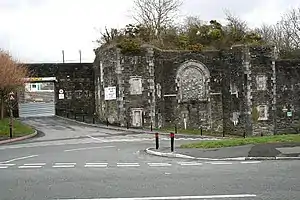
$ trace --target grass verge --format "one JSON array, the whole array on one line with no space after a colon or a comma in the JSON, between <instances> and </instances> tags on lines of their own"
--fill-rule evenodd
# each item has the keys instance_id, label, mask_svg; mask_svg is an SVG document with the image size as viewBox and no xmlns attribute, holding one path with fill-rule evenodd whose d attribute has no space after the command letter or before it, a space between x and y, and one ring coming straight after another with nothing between
<instances>
[{"instance_id":1,"label":"grass verge","mask_svg":"<svg viewBox=\"0 0 300 200\"><path fill-rule=\"evenodd\" d=\"M201 130L199 129L177 129L177 133L179 134L196 135L201 135ZM220 136L221 138L222 134L221 132L215 132L203 130L202 132L203 136L214 136L218 137ZM163 128L159 129L153 129L155 130L163 132L167 132L167 133L171 132L175 132L175 129L173 128ZM233 137L235 136L231 136L229 137Z\"/></svg>"},{"instance_id":2,"label":"grass verge","mask_svg":"<svg viewBox=\"0 0 300 200\"><path fill-rule=\"evenodd\" d=\"M206 149L211 148L217 148L226 147L239 146L251 144L259 144L274 143L295 142L300 142L300 134L292 134L288 135L281 135L269 136L259 137L239 138L235 138L222 140L210 141L205 141L194 143L181 145L181 148L202 148Z\"/></svg>"},{"instance_id":3,"label":"grass verge","mask_svg":"<svg viewBox=\"0 0 300 200\"><path fill-rule=\"evenodd\" d=\"M18 137L24 136L27 135L34 133L34 129L29 126L26 125L17 120L14 120L13 123L13 138ZM9 119L7 118L0 120L0 140L7 139L9 138Z\"/></svg>"}]
</instances>

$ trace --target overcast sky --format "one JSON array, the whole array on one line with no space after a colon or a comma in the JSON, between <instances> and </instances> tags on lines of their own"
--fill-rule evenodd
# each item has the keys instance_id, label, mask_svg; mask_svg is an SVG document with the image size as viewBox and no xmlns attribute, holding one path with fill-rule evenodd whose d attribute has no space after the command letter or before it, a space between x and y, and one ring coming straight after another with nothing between
<instances>
[{"instance_id":1,"label":"overcast sky","mask_svg":"<svg viewBox=\"0 0 300 200\"><path fill-rule=\"evenodd\" d=\"M93 62L94 58L94 54L93 50L96 46L95 40L99 37L97 30L103 30L104 26L111 27L121 27L131 22L130 13L132 6L132 0L0 0L0 48L8 50L17 58L23 62L62 62L62 49L65 49L65 60L74 62L79 61L79 49L81 49L83 62ZM224 9L228 9L232 12L248 22L250 26L259 26L263 23L272 24L279 20L281 15L289 9L296 7L300 7L300 0L185 0L181 10L181 16L188 15L195 15L200 16L203 20L218 19L224 18Z\"/></svg>"}]
</instances>

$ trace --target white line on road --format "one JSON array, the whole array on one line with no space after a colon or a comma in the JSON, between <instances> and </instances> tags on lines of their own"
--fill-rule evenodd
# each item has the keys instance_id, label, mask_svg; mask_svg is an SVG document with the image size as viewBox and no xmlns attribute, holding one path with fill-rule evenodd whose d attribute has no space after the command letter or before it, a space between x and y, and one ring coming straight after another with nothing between
<instances>
[{"instance_id":1,"label":"white line on road","mask_svg":"<svg viewBox=\"0 0 300 200\"><path fill-rule=\"evenodd\" d=\"M206 162L207 164L220 165L230 165L234 163L230 162Z\"/></svg>"},{"instance_id":2,"label":"white line on road","mask_svg":"<svg viewBox=\"0 0 300 200\"><path fill-rule=\"evenodd\" d=\"M13 166L17 164L15 164L0 164L0 166Z\"/></svg>"},{"instance_id":3,"label":"white line on road","mask_svg":"<svg viewBox=\"0 0 300 200\"><path fill-rule=\"evenodd\" d=\"M262 162L260 161L243 161L239 163L243 164L257 164Z\"/></svg>"},{"instance_id":4,"label":"white line on road","mask_svg":"<svg viewBox=\"0 0 300 200\"><path fill-rule=\"evenodd\" d=\"M90 168L104 168L108 166L106 165L86 165L83 167Z\"/></svg>"},{"instance_id":5,"label":"white line on road","mask_svg":"<svg viewBox=\"0 0 300 200\"><path fill-rule=\"evenodd\" d=\"M171 164L169 163L149 163L147 164L151 167L158 167L171 166Z\"/></svg>"},{"instance_id":6,"label":"white line on road","mask_svg":"<svg viewBox=\"0 0 300 200\"><path fill-rule=\"evenodd\" d=\"M108 163L86 163L86 165L108 165Z\"/></svg>"},{"instance_id":7,"label":"white line on road","mask_svg":"<svg viewBox=\"0 0 300 200\"><path fill-rule=\"evenodd\" d=\"M73 165L55 165L51 167L55 168L72 168L76 166Z\"/></svg>"},{"instance_id":8,"label":"white line on road","mask_svg":"<svg viewBox=\"0 0 300 200\"><path fill-rule=\"evenodd\" d=\"M184 166L198 166L203 165L203 163L193 162L181 162L183 163L178 163L179 165Z\"/></svg>"},{"instance_id":9,"label":"white line on road","mask_svg":"<svg viewBox=\"0 0 300 200\"><path fill-rule=\"evenodd\" d=\"M7 169L9 167L7 166L0 166L0 169Z\"/></svg>"},{"instance_id":10,"label":"white line on road","mask_svg":"<svg viewBox=\"0 0 300 200\"><path fill-rule=\"evenodd\" d=\"M99 139L89 135L86 136L88 137L95 140L102 141L104 140L100 139Z\"/></svg>"},{"instance_id":11,"label":"white line on road","mask_svg":"<svg viewBox=\"0 0 300 200\"><path fill-rule=\"evenodd\" d=\"M33 168L41 168L43 166L19 166L18 168L22 169Z\"/></svg>"},{"instance_id":12,"label":"white line on road","mask_svg":"<svg viewBox=\"0 0 300 200\"><path fill-rule=\"evenodd\" d=\"M257 196L254 194L237 194L235 195L216 195L198 196L177 196L159 197L142 197L124 198L107 198L89 199L64 199L67 200L176 200L195 199L216 199L235 198L252 198Z\"/></svg>"},{"instance_id":13,"label":"white line on road","mask_svg":"<svg viewBox=\"0 0 300 200\"><path fill-rule=\"evenodd\" d=\"M84 150L99 149L109 148L113 148L116 146L104 146L102 147L92 147L82 148L72 149L64 150L64 152L68 152L77 151Z\"/></svg>"},{"instance_id":14,"label":"white line on road","mask_svg":"<svg viewBox=\"0 0 300 200\"><path fill-rule=\"evenodd\" d=\"M9 163L14 161L27 159L30 158L36 157L39 155L32 155L28 156L22 157L12 159L7 161L1 162L0 163Z\"/></svg>"},{"instance_id":15,"label":"white line on road","mask_svg":"<svg viewBox=\"0 0 300 200\"><path fill-rule=\"evenodd\" d=\"M76 165L76 163L55 163L55 165Z\"/></svg>"},{"instance_id":16,"label":"white line on road","mask_svg":"<svg viewBox=\"0 0 300 200\"><path fill-rule=\"evenodd\" d=\"M117 163L117 167L138 167L141 165L138 163Z\"/></svg>"},{"instance_id":17,"label":"white line on road","mask_svg":"<svg viewBox=\"0 0 300 200\"><path fill-rule=\"evenodd\" d=\"M47 164L45 163L27 163L29 164L24 164L24 166L43 166Z\"/></svg>"}]
</instances>

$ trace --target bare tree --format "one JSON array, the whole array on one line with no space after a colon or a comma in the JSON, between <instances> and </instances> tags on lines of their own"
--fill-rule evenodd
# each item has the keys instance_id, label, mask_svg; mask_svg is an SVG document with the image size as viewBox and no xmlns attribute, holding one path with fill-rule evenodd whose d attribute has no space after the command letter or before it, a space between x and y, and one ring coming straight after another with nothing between
<instances>
[{"instance_id":1,"label":"bare tree","mask_svg":"<svg viewBox=\"0 0 300 200\"><path fill-rule=\"evenodd\" d=\"M286 13L282 18L282 19L279 23L280 27L282 31L286 47L288 48L295 49L299 49L300 45L300 8L296 8L298 9L293 9Z\"/></svg>"},{"instance_id":2,"label":"bare tree","mask_svg":"<svg viewBox=\"0 0 300 200\"><path fill-rule=\"evenodd\" d=\"M237 16L234 15L227 10L225 10L226 19L227 23L226 27L224 27L224 31L225 31L229 38L227 39L235 43L236 42L242 41L248 30L247 22L246 22L242 20Z\"/></svg>"},{"instance_id":3,"label":"bare tree","mask_svg":"<svg viewBox=\"0 0 300 200\"><path fill-rule=\"evenodd\" d=\"M5 104L7 103L8 99L9 93L14 92L18 89L18 87L23 85L25 83L25 79L24 78L29 74L27 69L24 65L18 64L18 62L12 58L12 56L8 53L0 49L0 99L1 103L0 110L1 108L0 118L1 120L4 116Z\"/></svg>"},{"instance_id":4,"label":"bare tree","mask_svg":"<svg viewBox=\"0 0 300 200\"><path fill-rule=\"evenodd\" d=\"M146 26L149 30L153 30L153 33L155 37L161 41L161 36L162 30L172 24L172 23L174 19L177 15L179 9L182 4L182 0L134 0L134 8L133 17L135 21L139 24L142 24Z\"/></svg>"},{"instance_id":5,"label":"bare tree","mask_svg":"<svg viewBox=\"0 0 300 200\"><path fill-rule=\"evenodd\" d=\"M95 41L101 45L105 44L109 44L115 41L121 37L123 36L123 34L122 30L119 30L115 28L111 28L110 31L106 26L104 32L100 32L100 36L101 35L99 39Z\"/></svg>"},{"instance_id":6,"label":"bare tree","mask_svg":"<svg viewBox=\"0 0 300 200\"><path fill-rule=\"evenodd\" d=\"M276 46L281 56L286 57L292 56L293 52L295 53L300 47L300 8L296 9L293 9L289 11L282 16L281 20L274 25L264 25L256 30L256 32L262 36L263 40L267 42L269 44Z\"/></svg>"}]
</instances>

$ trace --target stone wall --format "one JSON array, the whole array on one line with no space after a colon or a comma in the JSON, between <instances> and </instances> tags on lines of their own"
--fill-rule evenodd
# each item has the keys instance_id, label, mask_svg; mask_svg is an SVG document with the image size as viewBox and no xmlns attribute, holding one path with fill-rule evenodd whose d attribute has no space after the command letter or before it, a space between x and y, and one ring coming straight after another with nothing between
<instances>
[{"instance_id":1,"label":"stone wall","mask_svg":"<svg viewBox=\"0 0 300 200\"><path fill-rule=\"evenodd\" d=\"M276 104L276 129L277 133L285 133L289 132L294 133L299 133L300 123L299 125L300 115L300 60L277 60L276 63L276 91L277 95Z\"/></svg>"},{"instance_id":2,"label":"stone wall","mask_svg":"<svg viewBox=\"0 0 300 200\"><path fill-rule=\"evenodd\" d=\"M115 47L97 49L94 66L96 74L96 102L97 112L101 120L107 120L111 123L123 126L144 127L154 126L159 128L164 127L174 127L196 129L202 128L216 132L222 132L226 134L247 135L268 135L289 130L292 123L294 127L299 118L299 91L300 61L276 61L274 48L269 46L235 46L230 49L218 51L204 51L200 53L181 51L162 50L152 46L143 45L139 54L121 54L119 49ZM104 101L104 87L117 86L117 100ZM282 108L287 108L288 112L292 111L292 117L282 116ZM141 117L141 122L135 119ZM287 78L293 74L294 78Z\"/></svg>"},{"instance_id":3,"label":"stone wall","mask_svg":"<svg viewBox=\"0 0 300 200\"><path fill-rule=\"evenodd\" d=\"M97 113L102 121L107 120L112 124L118 124L122 126L126 125L139 127L144 126L151 126L151 122L154 127L157 123L155 112L156 106L154 72L154 63L153 56L154 52L150 49L146 49L138 55L124 55L120 53L119 49L115 48L111 48L105 51L99 51L94 66L96 70L97 100ZM106 87L113 87L116 86L117 96L116 100L105 101L104 96L104 91ZM139 115L142 120L138 121L134 120L133 115Z\"/></svg>"},{"instance_id":4,"label":"stone wall","mask_svg":"<svg viewBox=\"0 0 300 200\"><path fill-rule=\"evenodd\" d=\"M67 116L67 115L71 116L76 114L79 115L92 115L95 111L95 97L94 76L93 63L39 63L37 64L26 64L32 73L32 77L56 77L57 82L55 82L56 112L57 115ZM58 93L59 89L64 89L65 99L58 99Z\"/></svg>"}]
</instances>

